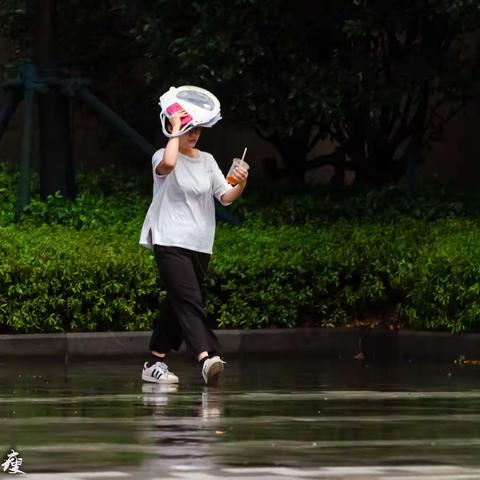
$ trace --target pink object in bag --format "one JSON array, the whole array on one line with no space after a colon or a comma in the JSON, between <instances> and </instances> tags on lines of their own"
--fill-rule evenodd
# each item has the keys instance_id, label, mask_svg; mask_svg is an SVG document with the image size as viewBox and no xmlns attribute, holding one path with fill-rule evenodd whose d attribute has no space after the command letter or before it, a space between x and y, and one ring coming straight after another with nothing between
<instances>
[{"instance_id":1,"label":"pink object in bag","mask_svg":"<svg viewBox=\"0 0 480 480\"><path fill-rule=\"evenodd\" d=\"M166 110L166 111L170 118L174 113L180 110L183 110L183 108L180 104L176 103L171 104ZM193 120L193 117L189 114L185 115L187 116L181 118L181 126L182 126Z\"/></svg>"}]
</instances>

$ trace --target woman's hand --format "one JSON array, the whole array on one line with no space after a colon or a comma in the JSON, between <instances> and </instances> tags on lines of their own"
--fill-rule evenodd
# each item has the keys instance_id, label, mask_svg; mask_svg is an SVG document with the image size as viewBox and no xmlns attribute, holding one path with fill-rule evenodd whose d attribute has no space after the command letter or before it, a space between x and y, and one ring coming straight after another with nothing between
<instances>
[{"instance_id":1,"label":"woman's hand","mask_svg":"<svg viewBox=\"0 0 480 480\"><path fill-rule=\"evenodd\" d=\"M172 115L169 119L169 121L172 127L172 133L176 133L180 130L181 126L181 119L184 117L188 116L188 112L182 109L183 110L179 110Z\"/></svg>"},{"instance_id":2,"label":"woman's hand","mask_svg":"<svg viewBox=\"0 0 480 480\"><path fill-rule=\"evenodd\" d=\"M175 167L179 149L179 140L178 136L169 138L164 153L163 158L156 167L156 173L159 175L165 175L170 173ZM170 127L169 132L174 134L178 133L181 127L181 119L189 114L183 109L174 113L169 119Z\"/></svg>"},{"instance_id":3,"label":"woman's hand","mask_svg":"<svg viewBox=\"0 0 480 480\"><path fill-rule=\"evenodd\" d=\"M240 184L244 186L246 184L248 176L248 169L245 168L240 166L235 166L232 177Z\"/></svg>"},{"instance_id":4,"label":"woman's hand","mask_svg":"<svg viewBox=\"0 0 480 480\"><path fill-rule=\"evenodd\" d=\"M232 188L222 195L221 200L221 204L230 204L241 196L246 186L248 175L248 170L243 167L236 166L231 174L238 183Z\"/></svg>"}]
</instances>

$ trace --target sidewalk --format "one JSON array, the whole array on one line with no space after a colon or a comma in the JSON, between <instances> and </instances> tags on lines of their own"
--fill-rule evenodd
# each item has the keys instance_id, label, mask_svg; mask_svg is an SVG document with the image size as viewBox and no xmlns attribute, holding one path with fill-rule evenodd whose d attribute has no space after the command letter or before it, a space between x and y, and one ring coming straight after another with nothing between
<instances>
[{"instance_id":1,"label":"sidewalk","mask_svg":"<svg viewBox=\"0 0 480 480\"><path fill-rule=\"evenodd\" d=\"M468 359L480 359L480 334L463 334L453 335L449 333L402 330L394 331L356 328L307 328L244 330L215 330L223 349L223 353L230 354L308 353L327 358L352 358L361 353L368 360L382 360L395 362L422 361L452 362L462 356ZM100 332L96 333L36 334L0 335L0 358L29 357L50 357L77 358L127 356L143 355L147 352L151 332Z\"/></svg>"}]
</instances>

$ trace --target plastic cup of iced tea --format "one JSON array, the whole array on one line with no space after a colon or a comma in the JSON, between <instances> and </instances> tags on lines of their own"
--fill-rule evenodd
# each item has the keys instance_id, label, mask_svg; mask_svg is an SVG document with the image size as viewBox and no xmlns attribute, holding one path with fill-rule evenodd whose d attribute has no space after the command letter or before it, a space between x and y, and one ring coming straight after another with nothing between
<instances>
[{"instance_id":1,"label":"plastic cup of iced tea","mask_svg":"<svg viewBox=\"0 0 480 480\"><path fill-rule=\"evenodd\" d=\"M244 168L248 170L250 167L245 161L239 158L234 158L231 166L227 174L226 178L228 183L232 185L234 185L238 184L238 180L235 178L234 173L235 168L239 166Z\"/></svg>"}]
</instances>

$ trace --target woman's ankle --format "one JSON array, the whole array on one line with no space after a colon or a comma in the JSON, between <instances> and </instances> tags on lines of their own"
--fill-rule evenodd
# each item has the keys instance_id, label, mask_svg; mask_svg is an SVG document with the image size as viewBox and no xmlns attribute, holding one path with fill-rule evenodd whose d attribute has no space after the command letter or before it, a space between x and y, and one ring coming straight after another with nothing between
<instances>
[{"instance_id":1,"label":"woman's ankle","mask_svg":"<svg viewBox=\"0 0 480 480\"><path fill-rule=\"evenodd\" d=\"M207 351L206 351L199 353L197 356L197 361L199 362L203 362L207 357L208 359L209 355Z\"/></svg>"}]
</instances>

